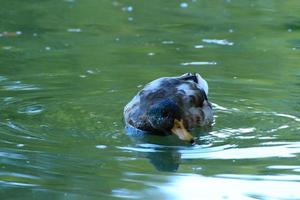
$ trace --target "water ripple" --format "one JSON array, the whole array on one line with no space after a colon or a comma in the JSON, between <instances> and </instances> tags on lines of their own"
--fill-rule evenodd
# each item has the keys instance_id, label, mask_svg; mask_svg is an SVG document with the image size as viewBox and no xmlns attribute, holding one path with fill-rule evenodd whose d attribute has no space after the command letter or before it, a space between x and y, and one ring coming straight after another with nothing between
<instances>
[{"instance_id":1,"label":"water ripple","mask_svg":"<svg viewBox=\"0 0 300 200\"><path fill-rule=\"evenodd\" d=\"M238 109L234 108L227 108L222 106L215 103L212 103L213 109L217 111L225 112L229 113L231 112L240 111Z\"/></svg>"},{"instance_id":2,"label":"water ripple","mask_svg":"<svg viewBox=\"0 0 300 200\"><path fill-rule=\"evenodd\" d=\"M300 175L258 175L240 174L220 174L216 176L218 177L227 178L241 179L246 180L263 180L280 181L300 181Z\"/></svg>"},{"instance_id":3,"label":"water ripple","mask_svg":"<svg viewBox=\"0 0 300 200\"><path fill-rule=\"evenodd\" d=\"M39 177L31 175L18 173L12 172L0 172L0 180L1 178L0 184L12 186L30 187L37 186L39 185L32 183L40 179Z\"/></svg>"},{"instance_id":4,"label":"water ripple","mask_svg":"<svg viewBox=\"0 0 300 200\"><path fill-rule=\"evenodd\" d=\"M226 138L233 135L242 134L251 133L255 131L257 129L254 127L250 127L246 128L239 128L235 129L231 128L226 128L218 131L214 131L210 132L211 135L216 136L219 138Z\"/></svg>"},{"instance_id":5,"label":"water ripple","mask_svg":"<svg viewBox=\"0 0 300 200\"><path fill-rule=\"evenodd\" d=\"M32 115L41 113L44 109L42 105L29 105L31 106L27 106L22 108L18 110L18 113L27 114Z\"/></svg>"},{"instance_id":6,"label":"water ripple","mask_svg":"<svg viewBox=\"0 0 300 200\"><path fill-rule=\"evenodd\" d=\"M6 85L2 86L5 89L3 90L16 91L20 91L35 90L39 90L40 88L30 84L24 84L19 81L15 81L11 82Z\"/></svg>"},{"instance_id":7,"label":"water ripple","mask_svg":"<svg viewBox=\"0 0 300 200\"><path fill-rule=\"evenodd\" d=\"M297 117L289 114L278 113L276 112L272 112L270 113L276 116L283 117L287 118L292 119L295 121L300 122L300 118Z\"/></svg>"},{"instance_id":8,"label":"water ripple","mask_svg":"<svg viewBox=\"0 0 300 200\"><path fill-rule=\"evenodd\" d=\"M278 127L267 131L268 133L272 133L277 131L280 130L284 129L289 128L289 125L283 125Z\"/></svg>"},{"instance_id":9,"label":"water ripple","mask_svg":"<svg viewBox=\"0 0 300 200\"><path fill-rule=\"evenodd\" d=\"M223 160L230 159L255 159L260 158L283 157L294 157L298 156L295 154L300 153L300 142L295 142L293 143L289 143L284 145L274 146L251 147L245 148L236 148L224 149L220 151L204 152L200 151L182 152L182 158L185 159L225 159Z\"/></svg>"},{"instance_id":10,"label":"water ripple","mask_svg":"<svg viewBox=\"0 0 300 200\"><path fill-rule=\"evenodd\" d=\"M194 62L185 62L180 64L183 66L190 66L193 65L191 66L196 65L215 65L218 63L214 61L196 61Z\"/></svg>"},{"instance_id":11,"label":"water ripple","mask_svg":"<svg viewBox=\"0 0 300 200\"><path fill-rule=\"evenodd\" d=\"M24 183L9 181L4 181L0 180L0 185L7 185L11 186L26 187L32 187L37 186L39 185L28 183Z\"/></svg>"},{"instance_id":12,"label":"water ripple","mask_svg":"<svg viewBox=\"0 0 300 200\"><path fill-rule=\"evenodd\" d=\"M300 166L290 165L273 165L266 167L269 169L284 170L291 170L295 172L300 172Z\"/></svg>"},{"instance_id":13,"label":"water ripple","mask_svg":"<svg viewBox=\"0 0 300 200\"><path fill-rule=\"evenodd\" d=\"M9 152L1 152L0 150L0 157L7 159L25 159L28 157L23 156L25 155Z\"/></svg>"},{"instance_id":14,"label":"water ripple","mask_svg":"<svg viewBox=\"0 0 300 200\"><path fill-rule=\"evenodd\" d=\"M0 75L0 81L8 80L7 79L7 78L3 76Z\"/></svg>"},{"instance_id":15,"label":"water ripple","mask_svg":"<svg viewBox=\"0 0 300 200\"><path fill-rule=\"evenodd\" d=\"M0 131L2 127L3 128L7 128L10 129L7 134L4 130L4 134L11 135L11 131L18 133L13 135L16 137L19 137L28 139L41 140L45 140L41 138L40 135L35 134L32 132L28 130L24 127L23 126L11 121L6 121L8 122L0 122Z\"/></svg>"},{"instance_id":16,"label":"water ripple","mask_svg":"<svg viewBox=\"0 0 300 200\"><path fill-rule=\"evenodd\" d=\"M234 43L226 40L214 39L203 39L202 41L206 43L212 44L225 45L230 46L234 45Z\"/></svg>"},{"instance_id":17,"label":"water ripple","mask_svg":"<svg viewBox=\"0 0 300 200\"><path fill-rule=\"evenodd\" d=\"M127 151L131 152L129 151L138 152L150 153L157 152L161 152L161 151L151 148L146 148L130 147L123 147L117 146L116 148L125 151L123 150Z\"/></svg>"},{"instance_id":18,"label":"water ripple","mask_svg":"<svg viewBox=\"0 0 300 200\"><path fill-rule=\"evenodd\" d=\"M140 197L135 194L137 193L135 193L130 190L122 188L116 188L112 190L112 196L115 197L119 198L132 199L140 199Z\"/></svg>"},{"instance_id":19,"label":"water ripple","mask_svg":"<svg viewBox=\"0 0 300 200\"><path fill-rule=\"evenodd\" d=\"M256 114L260 114L270 116L274 116L281 117L285 118L292 119L297 122L300 122L300 118L297 117L290 114L281 113L275 112L271 112L259 111L255 111L252 113Z\"/></svg>"},{"instance_id":20,"label":"water ripple","mask_svg":"<svg viewBox=\"0 0 300 200\"><path fill-rule=\"evenodd\" d=\"M235 175L219 175L216 177L207 177L199 175L191 175L185 175L173 176L168 184L161 185L159 190L163 193L177 200L186 199L199 199L199 197L206 197L203 199L243 199L247 200L252 199L269 199L300 199L300 183L295 181L299 180L299 176L267 176ZM251 181L242 179L244 178L252 180Z\"/></svg>"}]
</instances>

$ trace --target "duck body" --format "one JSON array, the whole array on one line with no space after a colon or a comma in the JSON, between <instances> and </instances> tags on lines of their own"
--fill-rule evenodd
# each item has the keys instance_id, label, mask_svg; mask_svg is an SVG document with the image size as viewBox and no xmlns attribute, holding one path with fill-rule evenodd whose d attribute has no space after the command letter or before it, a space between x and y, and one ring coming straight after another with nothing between
<instances>
[{"instance_id":1,"label":"duck body","mask_svg":"<svg viewBox=\"0 0 300 200\"><path fill-rule=\"evenodd\" d=\"M169 134L173 132L181 139L186 140L192 140L190 135L189 137L187 132L185 132L180 135L176 134L176 129L186 130L194 128L198 126L204 126L213 122L213 112L211 104L207 99L208 91L208 86L206 81L198 74L186 73L181 76L175 77L165 77L157 79L149 83L141 90L138 93L124 108L124 115L125 123L145 132L162 135Z\"/></svg>"}]
</instances>

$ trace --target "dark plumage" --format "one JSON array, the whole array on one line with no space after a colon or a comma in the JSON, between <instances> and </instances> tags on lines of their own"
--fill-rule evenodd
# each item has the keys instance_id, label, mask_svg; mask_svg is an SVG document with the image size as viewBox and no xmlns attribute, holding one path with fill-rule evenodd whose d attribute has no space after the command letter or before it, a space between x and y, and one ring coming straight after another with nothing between
<instances>
[{"instance_id":1,"label":"dark plumage","mask_svg":"<svg viewBox=\"0 0 300 200\"><path fill-rule=\"evenodd\" d=\"M207 99L208 91L208 86L205 80L198 74L188 73L178 77L167 77L156 79L145 86L124 108L124 115L125 123L143 131L158 134L164 134L175 133L180 139L184 140L193 141L192 136L185 130L199 126L203 126L209 124L213 121L213 114L211 105Z\"/></svg>"}]
</instances>

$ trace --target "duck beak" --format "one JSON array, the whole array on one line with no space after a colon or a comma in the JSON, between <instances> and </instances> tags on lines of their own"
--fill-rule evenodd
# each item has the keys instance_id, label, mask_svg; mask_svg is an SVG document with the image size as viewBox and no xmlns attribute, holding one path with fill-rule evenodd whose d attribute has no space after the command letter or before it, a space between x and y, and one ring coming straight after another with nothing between
<instances>
[{"instance_id":1,"label":"duck beak","mask_svg":"<svg viewBox=\"0 0 300 200\"><path fill-rule=\"evenodd\" d=\"M183 120L178 121L180 120L175 119L174 122L173 128L171 130L173 133L179 137L179 139L190 142L192 145L195 142L193 137L187 130L184 126L183 124Z\"/></svg>"}]
</instances>

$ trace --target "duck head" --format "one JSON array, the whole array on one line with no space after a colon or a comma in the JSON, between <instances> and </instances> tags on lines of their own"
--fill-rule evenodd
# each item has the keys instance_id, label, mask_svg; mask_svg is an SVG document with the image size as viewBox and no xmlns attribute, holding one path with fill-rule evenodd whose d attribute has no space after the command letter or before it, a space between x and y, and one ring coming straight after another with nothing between
<instances>
[{"instance_id":1,"label":"duck head","mask_svg":"<svg viewBox=\"0 0 300 200\"><path fill-rule=\"evenodd\" d=\"M163 132L171 132L179 137L179 139L190 142L190 143L194 143L194 139L192 135L188 132L184 125L182 117L182 112L179 106L173 101L169 99L166 99L152 105L149 109L147 114L149 119L150 124L156 129Z\"/></svg>"}]
</instances>

